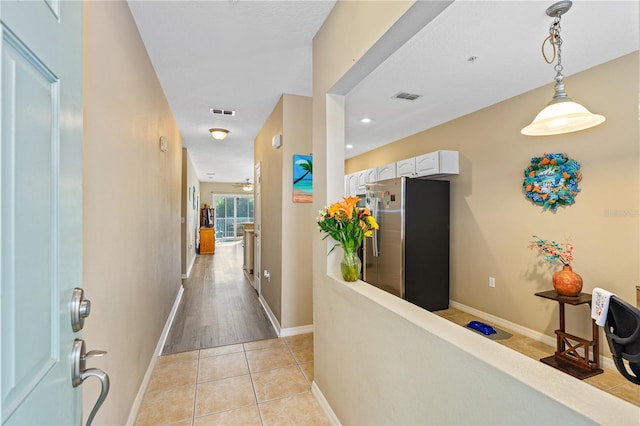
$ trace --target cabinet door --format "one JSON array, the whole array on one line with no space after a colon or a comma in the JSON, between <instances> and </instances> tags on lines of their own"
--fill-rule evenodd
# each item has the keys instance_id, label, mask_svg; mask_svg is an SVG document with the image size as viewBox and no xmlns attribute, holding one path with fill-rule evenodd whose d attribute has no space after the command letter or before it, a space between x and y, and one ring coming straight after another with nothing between
<instances>
[{"instance_id":1,"label":"cabinet door","mask_svg":"<svg viewBox=\"0 0 640 426\"><path fill-rule=\"evenodd\" d=\"M213 254L215 249L215 234L213 228L201 228L200 233L200 254Z\"/></svg>"},{"instance_id":2,"label":"cabinet door","mask_svg":"<svg viewBox=\"0 0 640 426\"><path fill-rule=\"evenodd\" d=\"M373 168L371 169L367 169L365 172L365 183L370 183L378 181L377 170L377 168Z\"/></svg>"},{"instance_id":3,"label":"cabinet door","mask_svg":"<svg viewBox=\"0 0 640 426\"><path fill-rule=\"evenodd\" d=\"M355 196L357 192L356 189L357 189L358 181L358 175L356 172L355 174L351 174L347 176L348 181L347 196Z\"/></svg>"},{"instance_id":4,"label":"cabinet door","mask_svg":"<svg viewBox=\"0 0 640 426\"><path fill-rule=\"evenodd\" d=\"M377 168L377 180L380 181L388 179L391 179L396 177L396 163L391 163Z\"/></svg>"},{"instance_id":5,"label":"cabinet door","mask_svg":"<svg viewBox=\"0 0 640 426\"><path fill-rule=\"evenodd\" d=\"M439 152L433 152L426 154L422 155L415 158L415 171L417 176L423 176L435 174L439 173Z\"/></svg>"},{"instance_id":6,"label":"cabinet door","mask_svg":"<svg viewBox=\"0 0 640 426\"><path fill-rule=\"evenodd\" d=\"M414 157L409 159L401 160L396 163L396 171L397 177L413 177L416 172L416 162Z\"/></svg>"},{"instance_id":7,"label":"cabinet door","mask_svg":"<svg viewBox=\"0 0 640 426\"><path fill-rule=\"evenodd\" d=\"M439 159L438 157L439 167L439 173L444 174L459 174L459 152L457 151L443 150L438 151Z\"/></svg>"},{"instance_id":8,"label":"cabinet door","mask_svg":"<svg viewBox=\"0 0 640 426\"><path fill-rule=\"evenodd\" d=\"M367 183L366 178L366 171L361 171L356 173L356 194L363 193L364 193L365 189L365 184Z\"/></svg>"}]
</instances>

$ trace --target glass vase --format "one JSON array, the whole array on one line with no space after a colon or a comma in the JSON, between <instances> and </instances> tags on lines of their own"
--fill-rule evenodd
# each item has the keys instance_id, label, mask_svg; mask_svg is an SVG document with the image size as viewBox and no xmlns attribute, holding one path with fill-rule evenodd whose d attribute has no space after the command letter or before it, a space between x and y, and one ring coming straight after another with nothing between
<instances>
[{"instance_id":1,"label":"glass vase","mask_svg":"<svg viewBox=\"0 0 640 426\"><path fill-rule=\"evenodd\" d=\"M341 273L344 281L351 282L357 281L360 277L361 267L362 266L361 261L357 254L352 252L344 252L343 258L340 264L341 269Z\"/></svg>"}]
</instances>

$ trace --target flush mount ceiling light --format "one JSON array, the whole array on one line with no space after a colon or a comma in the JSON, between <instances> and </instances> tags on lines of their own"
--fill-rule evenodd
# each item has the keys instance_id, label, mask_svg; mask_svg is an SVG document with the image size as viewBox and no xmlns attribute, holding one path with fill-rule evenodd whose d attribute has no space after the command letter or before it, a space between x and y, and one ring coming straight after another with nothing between
<instances>
[{"instance_id":1,"label":"flush mount ceiling light","mask_svg":"<svg viewBox=\"0 0 640 426\"><path fill-rule=\"evenodd\" d=\"M229 130L220 128L210 128L209 131L214 139L218 140L222 140L226 138L229 132Z\"/></svg>"},{"instance_id":2,"label":"flush mount ceiling light","mask_svg":"<svg viewBox=\"0 0 640 426\"><path fill-rule=\"evenodd\" d=\"M590 113L584 106L575 102L567 96L563 81L561 55L562 40L560 36L560 17L572 7L572 1L559 1L546 9L546 14L554 19L549 30L549 35L543 42L542 51L544 59L550 64L557 58L557 62L554 68L556 72L554 89L555 93L551 101L535 118L532 123L521 130L521 134L529 136L542 136L564 134L582 130L597 126L605 121L605 116ZM548 40L553 50L553 55L550 61L547 57L544 48Z\"/></svg>"}]
</instances>

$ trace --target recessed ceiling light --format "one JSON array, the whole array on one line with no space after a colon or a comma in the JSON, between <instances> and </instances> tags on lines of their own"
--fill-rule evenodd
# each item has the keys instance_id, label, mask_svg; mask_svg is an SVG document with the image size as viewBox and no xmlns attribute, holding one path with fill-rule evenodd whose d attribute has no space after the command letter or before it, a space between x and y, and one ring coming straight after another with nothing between
<instances>
[{"instance_id":1,"label":"recessed ceiling light","mask_svg":"<svg viewBox=\"0 0 640 426\"><path fill-rule=\"evenodd\" d=\"M345 147L348 149L352 149L353 147L353 145L349 144L348 143Z\"/></svg>"},{"instance_id":2,"label":"recessed ceiling light","mask_svg":"<svg viewBox=\"0 0 640 426\"><path fill-rule=\"evenodd\" d=\"M372 119L367 117L360 119L361 123L363 123L367 124L372 122Z\"/></svg>"}]
</instances>

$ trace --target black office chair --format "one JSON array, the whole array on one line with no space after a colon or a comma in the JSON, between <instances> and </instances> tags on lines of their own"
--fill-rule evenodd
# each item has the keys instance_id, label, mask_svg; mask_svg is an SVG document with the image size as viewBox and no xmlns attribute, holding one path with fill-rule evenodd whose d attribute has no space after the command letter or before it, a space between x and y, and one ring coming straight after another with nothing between
<instances>
[{"instance_id":1,"label":"black office chair","mask_svg":"<svg viewBox=\"0 0 640 426\"><path fill-rule=\"evenodd\" d=\"M628 380L640 386L640 310L615 296L611 296L609 303L609 308L604 328L608 343L611 350L614 362L619 372ZM628 364L628 369L625 363L625 359Z\"/></svg>"}]
</instances>

